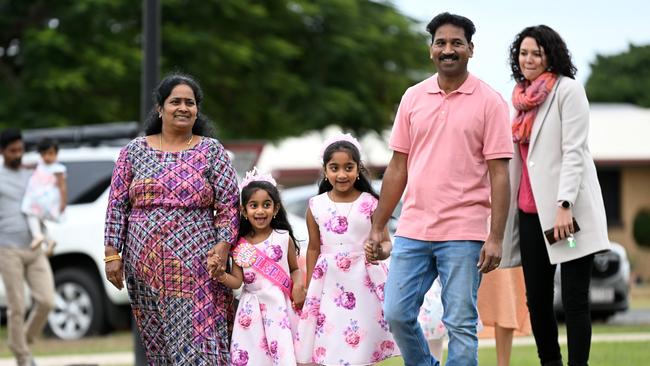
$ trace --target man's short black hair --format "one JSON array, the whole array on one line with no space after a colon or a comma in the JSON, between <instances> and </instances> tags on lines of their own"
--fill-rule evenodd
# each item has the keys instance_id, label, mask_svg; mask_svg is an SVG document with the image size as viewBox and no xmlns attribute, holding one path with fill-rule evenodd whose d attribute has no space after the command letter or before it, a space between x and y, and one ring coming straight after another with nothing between
<instances>
[{"instance_id":1,"label":"man's short black hair","mask_svg":"<svg viewBox=\"0 0 650 366\"><path fill-rule=\"evenodd\" d=\"M449 24L459 27L464 29L465 37L468 43L471 42L473 34L475 33L476 29L472 21L466 17L446 12L439 14L432 19L427 26L427 32L431 34L432 38L432 43L436 32L438 28L444 25Z\"/></svg>"},{"instance_id":2,"label":"man's short black hair","mask_svg":"<svg viewBox=\"0 0 650 366\"><path fill-rule=\"evenodd\" d=\"M19 140L22 140L22 134L20 130L15 128L10 128L3 130L0 134L0 150L3 150L12 143Z\"/></svg>"},{"instance_id":3,"label":"man's short black hair","mask_svg":"<svg viewBox=\"0 0 650 366\"><path fill-rule=\"evenodd\" d=\"M39 153L43 153L50 149L50 148L54 148L54 149L57 153L59 149L58 143L57 141L51 138L46 137L41 140L37 145L37 150Z\"/></svg>"}]
</instances>

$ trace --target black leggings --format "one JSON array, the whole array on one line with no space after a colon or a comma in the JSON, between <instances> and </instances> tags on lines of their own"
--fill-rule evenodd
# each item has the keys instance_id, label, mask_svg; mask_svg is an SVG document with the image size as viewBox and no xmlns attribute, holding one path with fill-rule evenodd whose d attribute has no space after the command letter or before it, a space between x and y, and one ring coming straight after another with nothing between
<instances>
[{"instance_id":1,"label":"black leggings","mask_svg":"<svg viewBox=\"0 0 650 366\"><path fill-rule=\"evenodd\" d=\"M529 214L519 211L521 256L526 288L526 293L532 328L541 364L560 364L562 358L558 341L558 328L553 308L554 288L554 277L556 266L551 264L547 252L539 219L537 214ZM591 340L591 325L589 295L589 289L593 260L593 254L570 261L561 264L562 299L566 320L569 361L569 366L588 365ZM560 242L556 245L566 245Z\"/></svg>"}]
</instances>

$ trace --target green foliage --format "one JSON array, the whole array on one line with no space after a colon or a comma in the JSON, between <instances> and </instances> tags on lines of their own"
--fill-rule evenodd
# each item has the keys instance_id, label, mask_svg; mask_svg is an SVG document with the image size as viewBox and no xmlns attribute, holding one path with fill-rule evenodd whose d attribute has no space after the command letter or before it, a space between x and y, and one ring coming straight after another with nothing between
<instances>
[{"instance_id":1,"label":"green foliage","mask_svg":"<svg viewBox=\"0 0 650 366\"><path fill-rule=\"evenodd\" d=\"M646 86L650 85L650 45L640 46L630 45L628 51L615 55L609 56L597 55L596 60L591 65L591 74L586 84L586 91L591 102L607 102L630 103L645 107L650 107L650 89Z\"/></svg>"},{"instance_id":2,"label":"green foliage","mask_svg":"<svg viewBox=\"0 0 650 366\"><path fill-rule=\"evenodd\" d=\"M358 133L370 130L382 130L391 124L395 108L404 90L430 72L426 38L417 28L425 28L396 11L391 3L368 0L333 0L318 2L307 0L228 0L197 2L182 0L162 0L161 63L163 74L176 70L192 74L200 81L205 93L204 112L217 123L219 138L277 138L333 124L339 124ZM16 125L26 128L100 123L139 119L141 58L141 2L122 0L6 0L0 2L0 46L6 49L0 60L0 127ZM19 53L13 57L6 54L7 47L12 41L19 42Z\"/></svg>"},{"instance_id":3,"label":"green foliage","mask_svg":"<svg viewBox=\"0 0 650 366\"><path fill-rule=\"evenodd\" d=\"M650 248L650 209L643 209L637 213L634 219L633 228L633 236L636 242L641 246L648 248Z\"/></svg>"}]
</instances>

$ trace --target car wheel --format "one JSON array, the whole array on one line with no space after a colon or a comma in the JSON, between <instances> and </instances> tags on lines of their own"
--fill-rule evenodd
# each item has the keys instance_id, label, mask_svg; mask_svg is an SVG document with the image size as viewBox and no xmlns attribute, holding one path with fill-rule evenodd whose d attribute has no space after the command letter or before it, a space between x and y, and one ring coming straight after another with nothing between
<instances>
[{"instance_id":1,"label":"car wheel","mask_svg":"<svg viewBox=\"0 0 650 366\"><path fill-rule=\"evenodd\" d=\"M91 274L83 270L69 268L58 271L54 274L56 291L55 306L48 318L48 330L56 336L62 339L78 339L87 335L101 333L104 328L103 308L104 300L99 284Z\"/></svg>"}]
</instances>

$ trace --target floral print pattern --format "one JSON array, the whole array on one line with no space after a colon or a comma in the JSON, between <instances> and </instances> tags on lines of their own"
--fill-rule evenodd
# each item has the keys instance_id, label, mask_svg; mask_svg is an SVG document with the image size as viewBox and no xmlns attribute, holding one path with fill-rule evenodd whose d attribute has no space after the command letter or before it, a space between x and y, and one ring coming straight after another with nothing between
<instances>
[{"instance_id":1,"label":"floral print pattern","mask_svg":"<svg viewBox=\"0 0 650 366\"><path fill-rule=\"evenodd\" d=\"M244 284L241 295L232 336L231 349L232 365L240 366L249 365L268 365L279 366L296 364L294 344L298 318L292 306L291 301L280 288L251 266L243 268L244 274ZM274 231L267 241L254 245L271 259L277 261L284 270L289 273L287 254L289 242L288 231Z\"/></svg>"},{"instance_id":2,"label":"floral print pattern","mask_svg":"<svg viewBox=\"0 0 650 366\"><path fill-rule=\"evenodd\" d=\"M338 292L335 291L334 302L337 306L350 310L354 309L356 304L356 300L355 296L353 292L345 291L345 288L341 285L337 283Z\"/></svg>"},{"instance_id":3,"label":"floral print pattern","mask_svg":"<svg viewBox=\"0 0 650 366\"><path fill-rule=\"evenodd\" d=\"M443 312L443 308L441 300L441 286L440 279L438 276L432 286L426 294L418 316L418 320L422 328L425 338L429 340L436 340L440 339L446 335L447 331L442 320Z\"/></svg>"},{"instance_id":4,"label":"floral print pattern","mask_svg":"<svg viewBox=\"0 0 650 366\"><path fill-rule=\"evenodd\" d=\"M370 230L370 219L377 204L376 198L367 193L362 193L356 201L348 203L333 203L325 193L312 198L309 203L312 214L319 227L321 242L321 251L314 268L298 326L297 359L298 363L313 363L329 365L369 365L400 354L383 315L382 307L387 270L385 264L373 265L366 262L363 246Z\"/></svg>"},{"instance_id":5,"label":"floral print pattern","mask_svg":"<svg viewBox=\"0 0 650 366\"><path fill-rule=\"evenodd\" d=\"M343 234L347 232L348 228L348 221L347 217L343 216L332 216L325 224L325 228L329 231L333 232L337 234Z\"/></svg>"}]
</instances>

